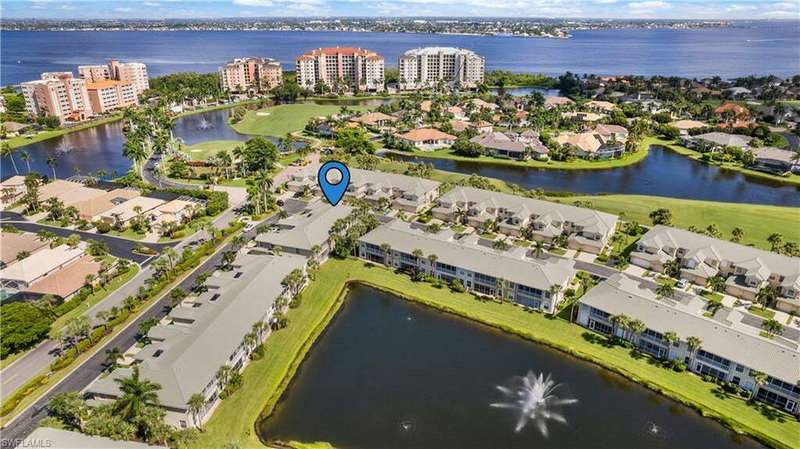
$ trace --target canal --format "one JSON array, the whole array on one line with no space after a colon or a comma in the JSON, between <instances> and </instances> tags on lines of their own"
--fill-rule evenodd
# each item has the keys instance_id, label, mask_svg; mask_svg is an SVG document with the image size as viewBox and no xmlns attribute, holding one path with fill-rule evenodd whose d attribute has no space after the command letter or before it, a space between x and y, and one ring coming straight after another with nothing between
<instances>
[{"instance_id":1,"label":"canal","mask_svg":"<svg viewBox=\"0 0 800 449\"><path fill-rule=\"evenodd\" d=\"M262 440L326 441L339 449L541 448L570 448L619 449L623 448L746 449L763 447L752 440L743 438L689 409L610 372L557 351L462 319L417 305L367 287L353 288L341 310L312 350L271 417L256 424ZM533 422L515 433L519 413L512 409L489 407L506 399L496 386L507 385L511 378L528 372L549 374L562 385L557 391L559 397L579 400L560 409L566 423L547 421L548 436L544 436Z\"/></svg>"}]
</instances>

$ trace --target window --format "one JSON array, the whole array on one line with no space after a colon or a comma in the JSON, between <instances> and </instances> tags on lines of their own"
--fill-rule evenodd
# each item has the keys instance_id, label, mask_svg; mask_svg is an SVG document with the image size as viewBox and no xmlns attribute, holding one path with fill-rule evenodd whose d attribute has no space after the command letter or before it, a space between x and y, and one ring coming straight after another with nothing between
<instances>
[{"instance_id":1,"label":"window","mask_svg":"<svg viewBox=\"0 0 800 449\"><path fill-rule=\"evenodd\" d=\"M742 373L743 371L744 373L744 366L742 365L737 364L735 368L736 372Z\"/></svg>"}]
</instances>

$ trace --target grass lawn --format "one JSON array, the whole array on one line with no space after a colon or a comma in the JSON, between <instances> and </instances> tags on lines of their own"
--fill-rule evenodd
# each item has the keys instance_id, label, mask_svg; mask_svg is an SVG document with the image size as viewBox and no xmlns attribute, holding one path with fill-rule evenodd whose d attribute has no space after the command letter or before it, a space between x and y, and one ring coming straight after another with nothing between
<instances>
[{"instance_id":1,"label":"grass lawn","mask_svg":"<svg viewBox=\"0 0 800 449\"><path fill-rule=\"evenodd\" d=\"M729 238L734 227L740 227L744 232L742 243L754 245L768 250L770 246L766 239L771 233L777 232L783 235L785 241L800 242L800 229L797 225L800 220L800 208L702 201L638 195L599 195L597 196L579 196L563 198L562 202L571 204L575 200L591 202L593 208L607 212L620 215L621 219L650 225L651 221L648 215L652 211L659 208L668 208L672 213L672 222L674 226L685 229L693 225L700 229L704 229L712 223L718 226L724 239Z\"/></svg>"},{"instance_id":2,"label":"grass lawn","mask_svg":"<svg viewBox=\"0 0 800 449\"><path fill-rule=\"evenodd\" d=\"M195 219L191 221L181 230L176 232L172 238L167 237L163 237L159 238L158 242L161 243L169 242L178 241L192 235L196 232L204 227L208 223L212 221L214 217L202 216Z\"/></svg>"},{"instance_id":3,"label":"grass lawn","mask_svg":"<svg viewBox=\"0 0 800 449\"><path fill-rule=\"evenodd\" d=\"M775 311L770 309L761 308L760 306L754 306L749 308L748 307L748 311L753 314L766 319L773 319L775 315Z\"/></svg>"},{"instance_id":4,"label":"grass lawn","mask_svg":"<svg viewBox=\"0 0 800 449\"><path fill-rule=\"evenodd\" d=\"M126 228L125 230L119 231L114 229L110 230L107 234L113 236L125 238L133 240L141 240L147 235L143 233L137 233L131 228Z\"/></svg>"},{"instance_id":5,"label":"grass lawn","mask_svg":"<svg viewBox=\"0 0 800 449\"><path fill-rule=\"evenodd\" d=\"M79 306L58 318L52 324L50 328L56 330L61 329L70 318L80 315L90 308L104 299L110 294L132 279L139 271L139 266L135 264L130 264L130 269L124 274L113 279L103 288L96 288L94 292Z\"/></svg>"},{"instance_id":6,"label":"grass lawn","mask_svg":"<svg viewBox=\"0 0 800 449\"><path fill-rule=\"evenodd\" d=\"M243 144L243 142L234 140L213 140L186 147L181 147L182 151L190 156L192 160L207 160L212 155L224 150L231 154L234 148Z\"/></svg>"},{"instance_id":7,"label":"grass lawn","mask_svg":"<svg viewBox=\"0 0 800 449\"><path fill-rule=\"evenodd\" d=\"M122 114L117 114L112 116L96 120L88 121L76 126L68 128L61 128L55 130L43 131L31 136L27 135L24 135L11 138L6 141L12 148L16 148L46 140L63 135L108 123L114 122L122 119Z\"/></svg>"},{"instance_id":8,"label":"grass lawn","mask_svg":"<svg viewBox=\"0 0 800 449\"><path fill-rule=\"evenodd\" d=\"M219 448L230 442L237 443L242 449L263 447L254 432L254 424L262 411L266 415L270 414L299 363L342 300L341 294L348 281L359 281L444 311L451 312L556 348L604 366L629 378L703 411L704 415L724 420L730 427L754 435L776 447L787 448L795 446L800 426L793 418L759 404L751 404L725 393L715 384L703 382L699 377L666 369L654 363L648 357L632 358L627 348L606 346L604 338L565 320L548 318L541 314L527 312L508 303L478 302L468 293L453 293L446 289L437 289L426 283L414 283L406 276L354 259L332 260L325 263L314 281L303 293L302 306L289 312L290 326L269 337L266 343L266 357L250 364L245 371L243 386L220 405L206 427L198 448Z\"/></svg>"},{"instance_id":9,"label":"grass lawn","mask_svg":"<svg viewBox=\"0 0 800 449\"><path fill-rule=\"evenodd\" d=\"M631 165L639 162L648 156L649 148L649 144L646 139L640 145L640 150L632 154L627 154L618 159L594 160L577 159L567 162L551 160L547 161L530 160L520 161L489 156L469 157L462 156L457 154L448 148L432 151L422 151L416 150L412 153L421 157L455 160L458 161L477 162L488 164L533 168L558 169L592 170L597 169L606 169ZM406 152L400 152L400 154L409 154Z\"/></svg>"},{"instance_id":10,"label":"grass lawn","mask_svg":"<svg viewBox=\"0 0 800 449\"><path fill-rule=\"evenodd\" d=\"M672 226L685 229L693 225L700 229L704 229L712 223L716 224L725 238L730 237L733 227L739 227L745 232L741 243L767 249L771 248L766 239L773 232L782 233L784 241L794 241L800 243L800 227L796 226L800 218L800 208L704 201L641 195L613 194L615 195L585 195L562 197L550 197L546 199L571 205L575 201L590 202L592 208L606 212L619 215L621 220L650 224L649 212L661 208L667 208L673 213ZM466 180L469 176L457 173L438 170L434 170L428 178L445 183L458 184ZM377 170L403 174L409 165L396 161L380 160ZM513 187L506 182L492 178L485 178L498 191L518 195L526 189Z\"/></svg>"},{"instance_id":11,"label":"grass lawn","mask_svg":"<svg viewBox=\"0 0 800 449\"><path fill-rule=\"evenodd\" d=\"M739 163L729 162L713 163L725 169L741 172L748 176L763 178L782 183L800 185L800 175L792 174L785 176L781 176L746 168ZM702 153L685 147L670 141L654 137L649 137L644 140L649 142L648 145L652 144L666 147L680 154L691 158L700 163L705 163L702 159Z\"/></svg>"},{"instance_id":12,"label":"grass lawn","mask_svg":"<svg viewBox=\"0 0 800 449\"><path fill-rule=\"evenodd\" d=\"M280 105L254 111L248 111L242 121L232 126L239 133L254 135L263 135L283 137L288 133L301 131L311 118L339 113L340 105L321 105L310 103L296 103ZM348 106L350 110L363 111L369 110L367 106Z\"/></svg>"},{"instance_id":13,"label":"grass lawn","mask_svg":"<svg viewBox=\"0 0 800 449\"><path fill-rule=\"evenodd\" d=\"M708 299L709 301L716 302L720 301L724 298L723 297L720 293L711 291L709 290L702 290L700 294L702 297Z\"/></svg>"}]
</instances>

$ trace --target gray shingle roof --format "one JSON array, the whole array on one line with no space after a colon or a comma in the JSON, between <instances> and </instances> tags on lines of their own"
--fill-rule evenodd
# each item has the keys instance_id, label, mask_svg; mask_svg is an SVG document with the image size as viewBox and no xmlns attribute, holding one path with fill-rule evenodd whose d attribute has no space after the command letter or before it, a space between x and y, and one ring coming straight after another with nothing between
<instances>
[{"instance_id":1,"label":"gray shingle roof","mask_svg":"<svg viewBox=\"0 0 800 449\"><path fill-rule=\"evenodd\" d=\"M296 248L308 251L315 245L321 245L328 239L328 231L336 220L346 217L353 209L349 206L341 204L334 207L323 201L313 201L305 210L300 213L279 221L276 230L261 234L256 237L257 242L280 246L284 248Z\"/></svg>"},{"instance_id":2,"label":"gray shingle roof","mask_svg":"<svg viewBox=\"0 0 800 449\"><path fill-rule=\"evenodd\" d=\"M104 437L86 435L76 432L65 430L46 427L39 427L30 434L19 447L28 448L70 449L167 449L163 446L152 446L144 443L129 441L119 441Z\"/></svg>"},{"instance_id":3,"label":"gray shingle roof","mask_svg":"<svg viewBox=\"0 0 800 449\"><path fill-rule=\"evenodd\" d=\"M350 168L350 173L351 177L350 184L351 188L358 188L365 185L371 185L376 188L383 189L395 189L414 194L419 196L438 188L440 184L439 182L421 178L398 174L365 170L354 168Z\"/></svg>"},{"instance_id":4,"label":"gray shingle roof","mask_svg":"<svg viewBox=\"0 0 800 449\"><path fill-rule=\"evenodd\" d=\"M665 298L659 299L654 291L644 286L637 280L622 274L615 274L589 291L579 302L612 314L623 314L643 321L649 328L661 333L673 331L683 340L691 336L699 337L702 341L702 348L708 351L790 383L794 383L800 380L800 355L795 344L783 344L758 336L761 329L743 324L741 311L729 309L725 321L703 317L705 301L693 296L677 301Z\"/></svg>"},{"instance_id":5,"label":"gray shingle roof","mask_svg":"<svg viewBox=\"0 0 800 449\"><path fill-rule=\"evenodd\" d=\"M446 229L435 234L414 228L406 222L396 220L379 227L364 236L359 240L378 246L386 242L396 251L412 254L415 249L421 249L425 255L436 254L439 262L536 288L546 290L554 284L562 285L575 275L574 262L567 259L553 257L546 259L535 259L524 257L525 251L500 251L484 246L464 241L456 240L452 230Z\"/></svg>"},{"instance_id":6,"label":"gray shingle roof","mask_svg":"<svg viewBox=\"0 0 800 449\"><path fill-rule=\"evenodd\" d=\"M193 394L202 392L208 383L213 379L218 368L227 362L250 330L253 323L261 320L284 289L281 283L284 277L295 268L302 268L305 264L305 258L288 254L277 257L261 254L242 254L236 259L234 271L228 272L216 272L208 281L209 291L201 295L196 301L201 307L180 307L173 310L169 315L195 321L188 325L172 324L167 327L180 327L181 332L154 330L150 331L168 337L162 342L155 342L143 352L140 368L141 376L161 385L161 389L158 393L161 404L170 408L184 409L189 398ZM113 379L130 376L130 369L117 369L109 376L95 382L87 391L115 397L119 389ZM154 355L160 348L161 354ZM216 293L221 295L213 300Z\"/></svg>"},{"instance_id":7,"label":"gray shingle roof","mask_svg":"<svg viewBox=\"0 0 800 449\"><path fill-rule=\"evenodd\" d=\"M583 208L546 201L468 187L458 187L440 197L440 203L456 204L456 202L477 203L484 207L491 206L495 208L502 207L512 212L527 209L528 213L533 213L539 216L546 216L550 214L556 214L566 220L582 226L588 231L597 232L604 235L615 228L618 216L589 209Z\"/></svg>"}]
</instances>

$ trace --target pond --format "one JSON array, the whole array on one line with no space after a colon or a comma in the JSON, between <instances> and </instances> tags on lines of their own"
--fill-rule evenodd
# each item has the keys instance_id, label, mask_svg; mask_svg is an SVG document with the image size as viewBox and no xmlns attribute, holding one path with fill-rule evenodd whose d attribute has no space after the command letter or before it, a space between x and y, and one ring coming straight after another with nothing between
<instances>
[{"instance_id":1,"label":"pond","mask_svg":"<svg viewBox=\"0 0 800 449\"><path fill-rule=\"evenodd\" d=\"M466 174L475 174L498 179L528 188L541 188L547 191L566 191L582 193L616 193L650 195L727 202L767 204L782 206L800 206L800 186L789 185L698 162L660 146L653 146L645 159L638 163L624 167L600 170L560 170L497 165L466 161L459 161L403 155L392 153L391 158L430 163L438 169Z\"/></svg>"},{"instance_id":2,"label":"pond","mask_svg":"<svg viewBox=\"0 0 800 449\"><path fill-rule=\"evenodd\" d=\"M312 350L272 416L256 425L263 440L327 441L338 449L364 448L379 449L504 448L569 448L618 449L622 448L747 449L763 447L754 441L739 436L697 413L603 369L542 346L398 298L364 286L352 289L341 310ZM549 436L545 437L533 423L516 432L517 411L489 406L506 400L496 386L507 384L511 378L529 372L549 374L562 385L557 392L563 398L576 398L578 402L561 408L566 424L550 421L547 426Z\"/></svg>"}]
</instances>

